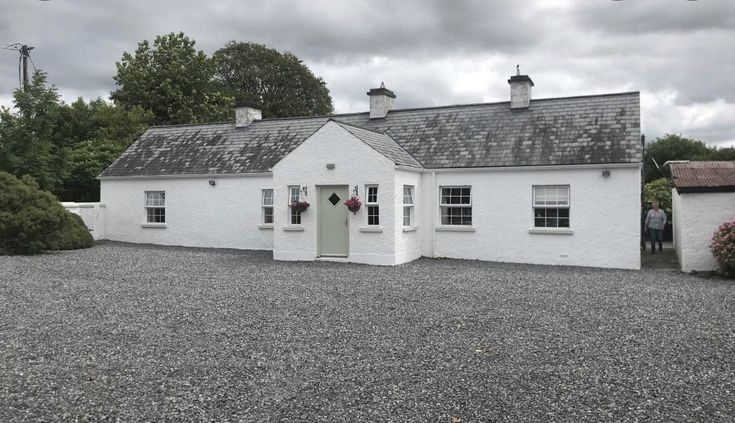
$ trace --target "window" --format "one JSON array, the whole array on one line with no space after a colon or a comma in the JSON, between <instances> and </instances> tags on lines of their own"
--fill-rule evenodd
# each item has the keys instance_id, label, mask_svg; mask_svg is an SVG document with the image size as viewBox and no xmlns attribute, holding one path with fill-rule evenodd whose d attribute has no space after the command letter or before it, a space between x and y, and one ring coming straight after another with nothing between
<instances>
[{"instance_id":1,"label":"window","mask_svg":"<svg viewBox=\"0 0 735 423\"><path fill-rule=\"evenodd\" d=\"M570 205L569 186L533 186L534 227L539 228L569 228L570 224Z\"/></svg>"},{"instance_id":2,"label":"window","mask_svg":"<svg viewBox=\"0 0 735 423\"><path fill-rule=\"evenodd\" d=\"M440 187L440 201L441 225L463 225L472 226L471 186L456 186L454 187Z\"/></svg>"},{"instance_id":3,"label":"window","mask_svg":"<svg viewBox=\"0 0 735 423\"><path fill-rule=\"evenodd\" d=\"M301 213L297 210L293 208L289 207L289 213L290 217L289 221L291 225L301 225ZM300 201L300 186L289 186L289 205L295 201Z\"/></svg>"},{"instance_id":4,"label":"window","mask_svg":"<svg viewBox=\"0 0 735 423\"><path fill-rule=\"evenodd\" d=\"M274 224L273 207L273 189L262 189L262 224Z\"/></svg>"},{"instance_id":5,"label":"window","mask_svg":"<svg viewBox=\"0 0 735 423\"><path fill-rule=\"evenodd\" d=\"M370 226L375 226L379 225L379 216L378 193L378 185L370 185L366 187L366 200L367 216L368 220L367 224Z\"/></svg>"},{"instance_id":6,"label":"window","mask_svg":"<svg viewBox=\"0 0 735 423\"><path fill-rule=\"evenodd\" d=\"M404 185L403 188L403 226L412 226L414 218L413 219L414 211L414 186Z\"/></svg>"},{"instance_id":7,"label":"window","mask_svg":"<svg viewBox=\"0 0 735 423\"><path fill-rule=\"evenodd\" d=\"M165 191L145 191L146 223L165 223Z\"/></svg>"}]
</instances>

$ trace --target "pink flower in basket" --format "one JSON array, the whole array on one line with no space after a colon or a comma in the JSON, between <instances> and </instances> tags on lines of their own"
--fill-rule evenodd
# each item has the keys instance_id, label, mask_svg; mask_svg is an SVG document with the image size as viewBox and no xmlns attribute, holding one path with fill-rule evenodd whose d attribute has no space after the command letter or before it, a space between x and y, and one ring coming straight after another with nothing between
<instances>
[{"instance_id":1,"label":"pink flower in basket","mask_svg":"<svg viewBox=\"0 0 735 423\"><path fill-rule=\"evenodd\" d=\"M310 205L308 202L304 201L292 201L289 205L289 207L296 210L301 213L305 212L309 207Z\"/></svg>"},{"instance_id":2,"label":"pink flower in basket","mask_svg":"<svg viewBox=\"0 0 735 423\"><path fill-rule=\"evenodd\" d=\"M353 196L348 200L343 203L347 206L347 207L349 211L353 212L353 214L356 214L360 209L362 204L358 196Z\"/></svg>"}]
</instances>

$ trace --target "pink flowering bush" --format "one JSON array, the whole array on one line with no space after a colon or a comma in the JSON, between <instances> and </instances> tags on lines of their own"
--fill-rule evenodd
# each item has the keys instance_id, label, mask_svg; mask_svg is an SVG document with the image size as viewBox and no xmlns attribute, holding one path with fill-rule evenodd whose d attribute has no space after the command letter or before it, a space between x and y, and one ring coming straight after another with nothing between
<instances>
[{"instance_id":1,"label":"pink flowering bush","mask_svg":"<svg viewBox=\"0 0 735 423\"><path fill-rule=\"evenodd\" d=\"M718 230L714 233L710 247L713 254L717 260L724 275L728 277L735 277L735 220L723 223L719 226Z\"/></svg>"},{"instance_id":2,"label":"pink flowering bush","mask_svg":"<svg viewBox=\"0 0 735 423\"><path fill-rule=\"evenodd\" d=\"M289 207L296 210L301 213L305 212L309 207L310 205L308 202L304 201L292 201L289 205Z\"/></svg>"},{"instance_id":3,"label":"pink flowering bush","mask_svg":"<svg viewBox=\"0 0 735 423\"><path fill-rule=\"evenodd\" d=\"M353 212L353 214L355 214L360 210L361 204L360 198L356 196L352 196L351 198L344 203L347 207L349 211Z\"/></svg>"}]
</instances>

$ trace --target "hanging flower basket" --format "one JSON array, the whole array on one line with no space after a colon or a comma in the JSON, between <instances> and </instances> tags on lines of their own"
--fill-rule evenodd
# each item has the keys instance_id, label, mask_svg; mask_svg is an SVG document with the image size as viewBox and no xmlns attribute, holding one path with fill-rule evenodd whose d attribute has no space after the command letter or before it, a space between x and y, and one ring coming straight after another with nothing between
<instances>
[{"instance_id":1,"label":"hanging flower basket","mask_svg":"<svg viewBox=\"0 0 735 423\"><path fill-rule=\"evenodd\" d=\"M353 196L343 204L347 205L348 210L355 214L360 210L362 204L358 196Z\"/></svg>"},{"instance_id":2,"label":"hanging flower basket","mask_svg":"<svg viewBox=\"0 0 735 423\"><path fill-rule=\"evenodd\" d=\"M301 213L305 212L309 207L310 205L308 202L304 201L294 201L289 204L291 208Z\"/></svg>"}]
</instances>

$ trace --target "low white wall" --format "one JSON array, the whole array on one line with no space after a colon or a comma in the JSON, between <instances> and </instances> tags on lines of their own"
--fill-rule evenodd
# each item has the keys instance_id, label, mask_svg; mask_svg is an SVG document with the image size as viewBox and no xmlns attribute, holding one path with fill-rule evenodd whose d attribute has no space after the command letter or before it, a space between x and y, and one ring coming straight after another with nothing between
<instances>
[{"instance_id":1,"label":"low white wall","mask_svg":"<svg viewBox=\"0 0 735 423\"><path fill-rule=\"evenodd\" d=\"M435 239L424 243L424 255L433 248L433 257L443 257L488 260L492 261L634 269L640 269L639 233L640 211L640 168L635 167L610 167L610 177L602 177L602 168L572 167L537 170L532 169L477 171L437 172L434 193L424 195L425 202L431 201L431 209L424 219L432 219L434 224L439 225L438 200L440 186L467 185L472 186L473 222L474 232L453 232L435 231L432 235ZM533 185L570 185L570 199L571 235L529 233L533 226L532 190ZM432 174L427 174L424 181L431 180Z\"/></svg>"},{"instance_id":2,"label":"low white wall","mask_svg":"<svg viewBox=\"0 0 735 423\"><path fill-rule=\"evenodd\" d=\"M80 203L76 202L61 202L62 206L68 211L80 216L95 240L103 239L105 235L104 232L105 205L98 202L84 202Z\"/></svg>"},{"instance_id":3,"label":"low white wall","mask_svg":"<svg viewBox=\"0 0 735 423\"><path fill-rule=\"evenodd\" d=\"M671 197L675 199L673 203L675 220L675 236L678 254L682 271L686 272L697 271L713 271L718 269L719 267L709 247L714 233L723 222L735 219L735 193L685 193L675 194Z\"/></svg>"},{"instance_id":4,"label":"low white wall","mask_svg":"<svg viewBox=\"0 0 735 423\"><path fill-rule=\"evenodd\" d=\"M261 217L261 189L272 188L272 176L191 178L105 179L101 180L101 202L106 205L105 228L104 233L106 239L129 242L201 247L270 250L273 245L272 229L260 229ZM165 191L166 224L164 228L143 227L146 222L145 201L145 191ZM213 187L208 182L211 178L216 182Z\"/></svg>"}]
</instances>

